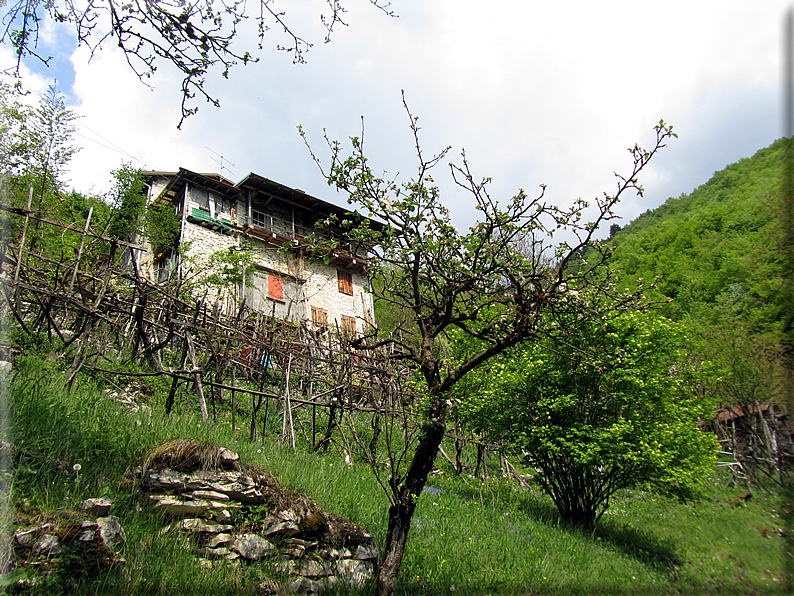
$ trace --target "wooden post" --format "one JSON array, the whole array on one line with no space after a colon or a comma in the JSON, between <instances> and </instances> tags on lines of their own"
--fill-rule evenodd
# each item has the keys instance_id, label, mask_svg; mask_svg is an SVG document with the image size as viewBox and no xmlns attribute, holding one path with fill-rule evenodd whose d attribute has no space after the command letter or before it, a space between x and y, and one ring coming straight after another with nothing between
<instances>
[{"instance_id":1,"label":"wooden post","mask_svg":"<svg viewBox=\"0 0 794 596\"><path fill-rule=\"evenodd\" d=\"M92 217L93 205L89 210L85 224L83 233L81 237L80 245L77 252L75 265L69 287L69 293L73 292L73 287L77 274L79 266L79 263L84 245L85 239L86 234L87 234L91 219Z\"/></svg>"},{"instance_id":2,"label":"wooden post","mask_svg":"<svg viewBox=\"0 0 794 596\"><path fill-rule=\"evenodd\" d=\"M28 225L30 214L30 210L32 199L33 188L32 185L29 189L29 194L26 209L25 219L17 257L17 261L13 281L14 286L16 286L21 266L23 250L26 238L26 232Z\"/></svg>"},{"instance_id":3,"label":"wooden post","mask_svg":"<svg viewBox=\"0 0 794 596\"><path fill-rule=\"evenodd\" d=\"M287 375L285 386L285 403L288 415L289 424L291 439L291 445L294 451L295 449L295 434L291 408L289 387L292 356L291 352L288 360Z\"/></svg>"},{"instance_id":4,"label":"wooden post","mask_svg":"<svg viewBox=\"0 0 794 596\"><path fill-rule=\"evenodd\" d=\"M311 449L314 450L316 445L316 404L312 403L312 407L311 430ZM307 399L309 401L313 401L312 398L313 381L311 379L308 384Z\"/></svg>"},{"instance_id":5,"label":"wooden post","mask_svg":"<svg viewBox=\"0 0 794 596\"><path fill-rule=\"evenodd\" d=\"M192 338L189 331L185 330L185 335L192 367L193 368L195 385L203 422L206 424L209 423L209 418L203 392L199 371L197 367L194 348Z\"/></svg>"},{"instance_id":6,"label":"wooden post","mask_svg":"<svg viewBox=\"0 0 794 596\"><path fill-rule=\"evenodd\" d=\"M236 401L235 399L236 393L234 389L231 390L232 426L232 432L234 433L236 429ZM231 383L232 387L236 387L236 368L233 364L231 372Z\"/></svg>"}]
</instances>

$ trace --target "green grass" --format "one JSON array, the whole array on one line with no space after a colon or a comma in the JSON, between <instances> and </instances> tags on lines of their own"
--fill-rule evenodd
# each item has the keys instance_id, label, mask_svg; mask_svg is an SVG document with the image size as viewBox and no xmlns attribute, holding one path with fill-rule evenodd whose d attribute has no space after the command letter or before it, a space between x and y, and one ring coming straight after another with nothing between
<instances>
[{"instance_id":1,"label":"green grass","mask_svg":"<svg viewBox=\"0 0 794 596\"><path fill-rule=\"evenodd\" d=\"M735 506L737 491L728 491L716 476L707 499L685 505L651 493L626 491L616 498L594 534L559 526L556 510L545 496L519 490L514 481L500 479L484 483L469 477L455 478L447 464L438 460L443 474L431 478L417 508L398 587L400 594L753 594L784 593L780 501L776 495L757 489L747 505ZM271 438L248 442L248 431L233 433L225 412L221 424L204 425L193 410L164 419L161 386L152 393L153 416L125 413L101 394L101 387L83 379L68 393L55 366L37 358L22 359L13 387L14 419L12 443L23 452L13 477L17 524L61 514L86 498L106 494L115 500L114 513L119 516L129 538L122 554L128 563L118 572L69 579L68 585L57 576L38 593L78 590L82 594L254 594L262 574L254 568L200 570L177 537L157 535L162 521L135 507L134 489L124 473L156 445L173 438L192 437L221 444L238 451L244 460L267 468L289 486L308 494L323 507L363 524L379 540L383 539L388 501L367 466L348 466L331 452L325 455L285 448Z\"/></svg>"},{"instance_id":2,"label":"green grass","mask_svg":"<svg viewBox=\"0 0 794 596\"><path fill-rule=\"evenodd\" d=\"M447 592L511 594L626 594L703 593L744 594L782 592L782 540L776 532L782 524L772 511L779 501L766 496L737 509L718 496L687 506L653 494L626 491L613 505L614 513L603 520L594 535L558 525L556 511L545 497L522 495L499 480L494 507L489 499L480 504L478 491L436 483L420 502L403 570L406 593L436 593Z\"/></svg>"}]
</instances>

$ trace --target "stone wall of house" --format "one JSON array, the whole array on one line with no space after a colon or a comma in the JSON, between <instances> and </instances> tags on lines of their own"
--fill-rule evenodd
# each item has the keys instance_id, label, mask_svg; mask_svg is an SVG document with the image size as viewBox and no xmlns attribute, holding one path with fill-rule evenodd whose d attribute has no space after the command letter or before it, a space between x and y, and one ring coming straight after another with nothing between
<instances>
[{"instance_id":1,"label":"stone wall of house","mask_svg":"<svg viewBox=\"0 0 794 596\"><path fill-rule=\"evenodd\" d=\"M153 249L146 238L142 235L136 235L134 241L146 249L142 251L137 250L128 252L123 257L125 266L132 269L131 258L134 258L139 272L141 276L147 279L153 280L157 280L157 273L154 261ZM151 177L147 191L147 204L149 204L163 191L172 177L159 175Z\"/></svg>"},{"instance_id":2,"label":"stone wall of house","mask_svg":"<svg viewBox=\"0 0 794 596\"><path fill-rule=\"evenodd\" d=\"M159 175L157 176L152 176L149 182L148 198L149 202L153 201L162 191L167 185L172 178L172 176Z\"/></svg>"},{"instance_id":3,"label":"stone wall of house","mask_svg":"<svg viewBox=\"0 0 794 596\"><path fill-rule=\"evenodd\" d=\"M285 319L312 321L312 306L324 310L331 328L344 328L343 316L354 318L357 333L361 334L373 323L374 309L367 276L361 273L343 269L352 275L353 296L340 292L336 265L313 261L298 253L285 254L280 245L271 244L256 238L244 238L239 233L227 234L185 220L181 240L182 244L189 243L189 249L183 257L181 267L186 277L197 281L210 273L209 261L212 253L247 244L252 248L252 261L255 271L247 277L244 292L246 303L250 308ZM218 302L231 313L238 308L242 296L240 287L223 289L207 286L207 301L211 304ZM268 294L269 275L280 276L283 284L283 299L277 301ZM142 268L150 279L157 279L157 274L150 251L141 257ZM150 197L159 195L167 180L159 177L152 180ZM188 210L196 207L192 202L188 202ZM238 214L242 202L237 203Z\"/></svg>"},{"instance_id":4,"label":"stone wall of house","mask_svg":"<svg viewBox=\"0 0 794 596\"><path fill-rule=\"evenodd\" d=\"M185 221L181 240L182 244L189 243L189 247L182 260L182 271L186 279L197 281L211 273L209 262L213 252L227 250L232 247L238 247L240 243L236 236L219 233L207 228ZM210 304L220 301L223 306L231 311L235 309L235 305L239 305L240 287L231 287L227 289L222 289L207 285L204 289L208 291L206 301Z\"/></svg>"},{"instance_id":5,"label":"stone wall of house","mask_svg":"<svg viewBox=\"0 0 794 596\"><path fill-rule=\"evenodd\" d=\"M252 250L254 271L247 279L246 296L247 304L250 308L273 315L286 320L303 320L306 311L303 287L304 280L300 277L301 271L300 256L296 254L285 254L279 246L253 238L245 239ZM269 287L270 275L278 276L282 283L282 300L277 300L270 296Z\"/></svg>"},{"instance_id":6,"label":"stone wall of house","mask_svg":"<svg viewBox=\"0 0 794 596\"><path fill-rule=\"evenodd\" d=\"M328 324L332 327L343 327L342 316L355 317L356 332L362 334L373 321L373 305L372 296L369 292L369 286L367 276L344 269L352 274L353 296L340 292L338 281L338 270L333 263L326 265L325 263L306 260L304 266L306 281L304 285L304 292L306 299L306 320L312 321L312 306L324 309L327 313Z\"/></svg>"}]
</instances>

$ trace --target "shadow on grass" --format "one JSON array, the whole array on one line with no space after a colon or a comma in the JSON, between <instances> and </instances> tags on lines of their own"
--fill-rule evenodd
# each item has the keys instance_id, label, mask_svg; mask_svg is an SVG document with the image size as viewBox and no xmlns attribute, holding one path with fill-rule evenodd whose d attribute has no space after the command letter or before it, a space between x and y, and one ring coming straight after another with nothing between
<instances>
[{"instance_id":1,"label":"shadow on grass","mask_svg":"<svg viewBox=\"0 0 794 596\"><path fill-rule=\"evenodd\" d=\"M653 535L643 530L632 527L626 523L611 519L606 520L599 524L595 532L564 524L560 519L559 513L552 503L536 497L523 499L519 506L521 510L535 520L570 533L574 533L592 541L598 538L645 565L662 572L668 573L683 565L683 559L676 551L676 545L673 539Z\"/></svg>"},{"instance_id":2,"label":"shadow on grass","mask_svg":"<svg viewBox=\"0 0 794 596\"><path fill-rule=\"evenodd\" d=\"M624 522L613 519L602 520L595 532L568 525L561 521L559 513L551 501L541 496L524 495L517 498L514 492L507 503L497 497L500 504L514 507L535 521L581 537L588 541L595 542L597 538L615 547L618 551L659 572L668 573L683 565L683 558L677 551L675 539L654 535L642 529L635 528ZM468 500L476 500L480 493L474 490L467 490L456 487L455 491L459 497Z\"/></svg>"},{"instance_id":3,"label":"shadow on grass","mask_svg":"<svg viewBox=\"0 0 794 596\"><path fill-rule=\"evenodd\" d=\"M673 595L684 594L706 594L714 596L757 596L762 593L766 596L786 595L791 593L783 586L763 587L734 584L722 584L706 581L692 581L650 585L646 583L638 586L590 583L586 585L555 584L532 583L518 584L507 578L500 582L487 581L455 584L452 592L449 582L398 582L396 593L400 596L436 596L440 594L453 594L457 596L558 596L562 594L573 596L590 596L594 594L616 596L647 596L663 594ZM376 592L374 585L370 585L358 592L359 596L374 596Z\"/></svg>"},{"instance_id":4,"label":"shadow on grass","mask_svg":"<svg viewBox=\"0 0 794 596\"><path fill-rule=\"evenodd\" d=\"M652 535L645 531L632 527L624 522L618 522L612 519L598 525L594 535L614 546L625 554L656 570L667 573L673 571L684 564L684 560L676 553L675 540L668 538L662 538Z\"/></svg>"}]
</instances>

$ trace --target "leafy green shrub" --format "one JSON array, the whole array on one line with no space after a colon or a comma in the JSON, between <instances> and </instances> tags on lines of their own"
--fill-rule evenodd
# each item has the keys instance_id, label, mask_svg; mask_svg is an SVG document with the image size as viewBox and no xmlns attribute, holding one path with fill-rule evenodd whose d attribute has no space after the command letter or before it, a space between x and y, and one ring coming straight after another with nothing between
<instances>
[{"instance_id":1,"label":"leafy green shrub","mask_svg":"<svg viewBox=\"0 0 794 596\"><path fill-rule=\"evenodd\" d=\"M607 321L568 321L568 331L562 343L548 341L522 349L514 358L502 360L488 373L489 385L463 407L469 418L496 437L504 437L537 473L534 480L552 499L565 522L592 528L609 506L609 499L617 490L649 484L684 499L695 497L713 462L715 448L713 436L699 429L699 420L709 418L714 410L712 401L691 391L704 372L688 361L681 347L681 327L667 320L632 311Z\"/></svg>"}]
</instances>

